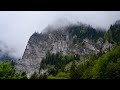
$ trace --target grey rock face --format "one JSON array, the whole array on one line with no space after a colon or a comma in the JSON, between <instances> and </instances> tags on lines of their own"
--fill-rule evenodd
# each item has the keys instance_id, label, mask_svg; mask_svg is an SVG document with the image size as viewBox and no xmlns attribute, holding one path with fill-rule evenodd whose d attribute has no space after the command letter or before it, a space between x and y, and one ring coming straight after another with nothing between
<instances>
[{"instance_id":1,"label":"grey rock face","mask_svg":"<svg viewBox=\"0 0 120 90\"><path fill-rule=\"evenodd\" d=\"M107 51L109 47L106 47L110 44L107 42L103 43L103 39L101 38L98 39L97 42L93 40L90 40L86 38L80 43L80 42L75 43L74 44L73 39L77 37L75 36L71 36L70 33L69 33L65 30L58 30L54 31L51 31L46 33L42 33L38 34L39 33L34 33L30 38L27 45L23 56L22 59L17 61L17 63L16 67L17 71L25 71L27 74L29 78L31 75L32 74L36 71L38 73L39 71L40 63L43 57L45 57L45 56L48 51L52 53L55 53L60 52L64 55L69 54L78 54L82 55L89 54L96 54L100 52L100 48L102 47L103 52L104 50Z\"/></svg>"}]
</instances>

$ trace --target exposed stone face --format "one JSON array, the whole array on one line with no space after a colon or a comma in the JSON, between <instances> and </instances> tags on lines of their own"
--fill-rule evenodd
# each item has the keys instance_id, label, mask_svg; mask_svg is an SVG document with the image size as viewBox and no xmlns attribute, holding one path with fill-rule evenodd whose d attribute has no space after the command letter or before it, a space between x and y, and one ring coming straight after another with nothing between
<instances>
[{"instance_id":1,"label":"exposed stone face","mask_svg":"<svg viewBox=\"0 0 120 90\"><path fill-rule=\"evenodd\" d=\"M71 36L70 33L69 33L65 30L55 30L57 31L52 31L45 33L39 33L41 34L36 33L31 36L26 47L24 54L21 60L18 60L17 63L16 67L17 71L25 71L27 73L28 77L36 71L37 72L39 72L40 63L43 57L45 57L45 56L48 51L52 53L62 52L64 55L69 54L78 54L82 55L89 54L94 54L94 53L96 54L100 52L100 50L101 46L103 51L105 50L107 51L109 47L107 46L110 45L108 42L103 43L103 39L101 38L98 39L97 42L93 40L90 40L86 38L80 43L79 42L75 43L73 41L74 38L76 38L76 36Z\"/></svg>"}]
</instances>

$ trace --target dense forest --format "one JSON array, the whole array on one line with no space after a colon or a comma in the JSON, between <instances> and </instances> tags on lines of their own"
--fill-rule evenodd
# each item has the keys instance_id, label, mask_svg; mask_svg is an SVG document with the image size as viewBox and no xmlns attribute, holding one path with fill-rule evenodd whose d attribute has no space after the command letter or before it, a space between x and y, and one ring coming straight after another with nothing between
<instances>
[{"instance_id":1,"label":"dense forest","mask_svg":"<svg viewBox=\"0 0 120 90\"><path fill-rule=\"evenodd\" d=\"M11 63L5 60L4 61L0 63L0 79L27 79L27 76L25 72L21 72L17 73L14 66L15 64L16 63L12 62Z\"/></svg>"}]
</instances>

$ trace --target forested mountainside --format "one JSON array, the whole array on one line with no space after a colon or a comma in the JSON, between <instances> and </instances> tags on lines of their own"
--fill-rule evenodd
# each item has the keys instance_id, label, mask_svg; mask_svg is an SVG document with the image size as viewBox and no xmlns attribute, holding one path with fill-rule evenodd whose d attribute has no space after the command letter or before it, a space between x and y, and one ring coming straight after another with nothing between
<instances>
[{"instance_id":1,"label":"forested mountainside","mask_svg":"<svg viewBox=\"0 0 120 90\"><path fill-rule=\"evenodd\" d=\"M106 31L105 38L105 39L109 41L110 42L115 44L116 42L116 44L120 43L120 20L119 20L117 21L116 22L116 23L110 26L109 30L108 31L107 33Z\"/></svg>"},{"instance_id":2,"label":"forested mountainside","mask_svg":"<svg viewBox=\"0 0 120 90\"><path fill-rule=\"evenodd\" d=\"M110 26L110 27L107 31L100 29L93 28L92 26L84 24L71 24L67 26L56 28L48 27L44 29L47 30L40 33L36 32L32 34L28 42L22 58L23 59L19 59L14 62L10 63L6 61L1 62L0 65L0 79L120 79L120 49L120 22L119 20Z\"/></svg>"},{"instance_id":3,"label":"forested mountainside","mask_svg":"<svg viewBox=\"0 0 120 90\"><path fill-rule=\"evenodd\" d=\"M120 45L118 46L117 46L112 50L106 53L107 54L99 55L94 55L90 56L89 60L80 62L79 57L81 56L72 57L74 56L67 56L67 59L66 58L66 56L64 57L59 56L60 57L55 60L54 60L52 55L50 56L49 54L44 60L41 65L42 68L49 67L48 72L48 77L45 78L51 79L120 79ZM69 60L73 61L72 62L68 64L72 66L68 69L66 69L65 65L67 66L65 62L68 62L65 60ZM37 77L33 77L35 78L39 78L39 75L36 74ZM56 61L57 62L53 64L54 61ZM57 57L57 56L54 56L54 58ZM50 66L51 64L51 68ZM45 77L45 75L43 76ZM50 58L47 58L48 57ZM64 63L61 63L62 62Z\"/></svg>"},{"instance_id":4,"label":"forested mountainside","mask_svg":"<svg viewBox=\"0 0 120 90\"><path fill-rule=\"evenodd\" d=\"M83 60L85 56L89 56L95 54L101 53L105 53L112 49L113 47L111 43L110 43L106 40L104 38L105 31L101 29L101 30L96 29L89 25L83 24L79 23L81 24L74 24L64 27L60 27L53 30L51 30L53 29L48 27L46 32L43 32L39 33L35 32L30 38L27 45L24 53L22 59L17 61L16 69L19 71L23 71L27 73L28 77L32 75L34 72L38 73L40 72L39 67L40 69L41 59L43 62L43 60L48 52L52 54L55 54L60 53L63 57L67 55L79 55L81 56L80 61L81 61L83 57ZM72 59L66 63L60 62L66 65L67 64L74 60ZM45 71L47 70L42 70ZM54 65L53 63L52 65ZM52 60L51 61L52 63Z\"/></svg>"}]
</instances>

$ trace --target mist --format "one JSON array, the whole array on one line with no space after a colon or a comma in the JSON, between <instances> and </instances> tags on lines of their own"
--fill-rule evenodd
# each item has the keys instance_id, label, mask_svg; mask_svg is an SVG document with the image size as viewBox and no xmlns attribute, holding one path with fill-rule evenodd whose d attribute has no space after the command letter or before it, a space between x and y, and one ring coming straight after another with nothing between
<instances>
[{"instance_id":1,"label":"mist","mask_svg":"<svg viewBox=\"0 0 120 90\"><path fill-rule=\"evenodd\" d=\"M107 30L110 26L111 24L115 23L115 21L120 19L120 11L0 11L0 41L5 45L7 46L6 50L4 47L0 47L0 48L4 48L2 49L8 51L12 54L9 54L15 57L20 58L21 58L23 54L30 36L36 31L40 33L42 31L48 26L50 25L57 26L57 27L67 25L71 23L81 22L83 23L92 25L94 27L99 27L104 28Z\"/></svg>"}]
</instances>

